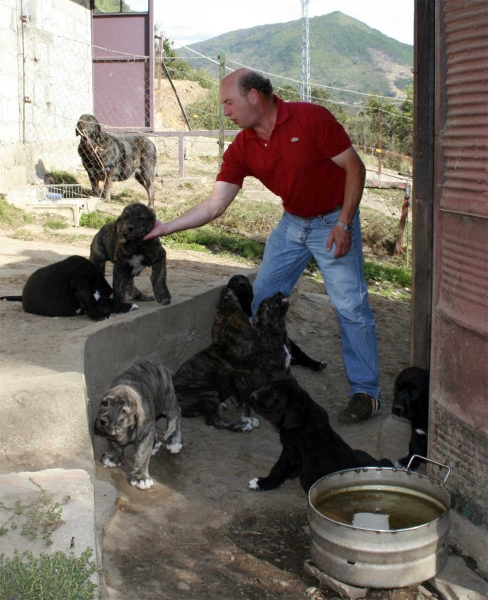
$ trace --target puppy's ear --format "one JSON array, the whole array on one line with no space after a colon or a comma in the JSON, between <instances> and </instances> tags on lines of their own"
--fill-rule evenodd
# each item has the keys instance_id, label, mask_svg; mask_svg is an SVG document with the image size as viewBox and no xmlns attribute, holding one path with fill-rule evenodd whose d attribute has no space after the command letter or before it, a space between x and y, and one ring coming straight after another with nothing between
<instances>
[{"instance_id":1,"label":"puppy's ear","mask_svg":"<svg viewBox=\"0 0 488 600\"><path fill-rule=\"evenodd\" d=\"M283 428L287 430L295 428L301 425L303 421L304 406L302 402L293 394L288 399L285 411L285 417L284 419Z\"/></svg>"}]
</instances>

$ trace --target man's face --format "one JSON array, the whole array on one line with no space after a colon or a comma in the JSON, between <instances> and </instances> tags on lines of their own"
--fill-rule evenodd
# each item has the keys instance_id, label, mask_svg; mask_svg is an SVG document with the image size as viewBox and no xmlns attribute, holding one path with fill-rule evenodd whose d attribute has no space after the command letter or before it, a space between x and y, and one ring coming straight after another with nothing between
<instances>
[{"instance_id":1,"label":"man's face","mask_svg":"<svg viewBox=\"0 0 488 600\"><path fill-rule=\"evenodd\" d=\"M219 98L224 108L224 115L236 125L242 129L253 127L257 121L259 111L257 109L257 93L253 89L244 96L240 92L236 80L229 79L222 82L219 92Z\"/></svg>"}]
</instances>

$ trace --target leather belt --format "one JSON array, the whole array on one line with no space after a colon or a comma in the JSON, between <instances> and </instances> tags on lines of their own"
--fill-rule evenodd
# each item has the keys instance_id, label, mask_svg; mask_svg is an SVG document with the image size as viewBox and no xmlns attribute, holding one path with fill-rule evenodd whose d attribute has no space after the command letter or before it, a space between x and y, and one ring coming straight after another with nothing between
<instances>
[{"instance_id":1,"label":"leather belt","mask_svg":"<svg viewBox=\"0 0 488 600\"><path fill-rule=\"evenodd\" d=\"M298 218L305 220L312 220L318 218L323 217L337 211L341 209L343 205L341 204L331 210L325 213L320 214L312 217L301 217L297 215L295 215L299 217Z\"/></svg>"}]
</instances>

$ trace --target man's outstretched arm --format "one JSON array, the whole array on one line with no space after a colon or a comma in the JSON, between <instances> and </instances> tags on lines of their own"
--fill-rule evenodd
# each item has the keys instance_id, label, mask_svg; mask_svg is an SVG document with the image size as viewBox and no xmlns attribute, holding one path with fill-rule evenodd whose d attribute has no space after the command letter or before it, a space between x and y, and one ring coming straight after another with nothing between
<instances>
[{"instance_id":1,"label":"man's outstretched arm","mask_svg":"<svg viewBox=\"0 0 488 600\"><path fill-rule=\"evenodd\" d=\"M240 188L238 185L220 181L217 181L212 192L207 198L184 213L172 221L165 223L157 220L154 227L144 238L145 241L151 239L161 236L165 236L179 231L201 227L222 215L236 196Z\"/></svg>"}]
</instances>

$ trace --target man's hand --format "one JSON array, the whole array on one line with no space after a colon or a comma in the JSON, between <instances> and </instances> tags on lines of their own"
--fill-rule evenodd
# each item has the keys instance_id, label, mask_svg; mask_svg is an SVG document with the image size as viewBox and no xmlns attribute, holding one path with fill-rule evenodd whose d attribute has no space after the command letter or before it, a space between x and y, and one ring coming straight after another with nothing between
<instances>
[{"instance_id":1,"label":"man's hand","mask_svg":"<svg viewBox=\"0 0 488 600\"><path fill-rule=\"evenodd\" d=\"M143 242L160 236L167 235L171 232L168 231L167 225L158 220L157 219L153 228L143 239Z\"/></svg>"},{"instance_id":2,"label":"man's hand","mask_svg":"<svg viewBox=\"0 0 488 600\"><path fill-rule=\"evenodd\" d=\"M328 238L326 247L328 252L331 252L332 247L334 243L336 247L334 258L336 259L346 255L349 251L351 247L352 241L352 235L344 230L337 224L332 230Z\"/></svg>"}]
</instances>

